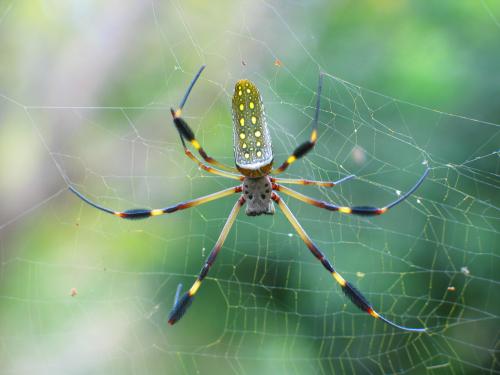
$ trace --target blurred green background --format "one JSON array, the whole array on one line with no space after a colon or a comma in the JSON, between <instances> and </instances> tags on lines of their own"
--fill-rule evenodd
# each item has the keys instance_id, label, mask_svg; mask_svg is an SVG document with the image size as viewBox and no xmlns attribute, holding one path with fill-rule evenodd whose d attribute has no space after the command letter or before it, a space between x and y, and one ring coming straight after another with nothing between
<instances>
[{"instance_id":1,"label":"blurred green background","mask_svg":"<svg viewBox=\"0 0 500 375\"><path fill-rule=\"evenodd\" d=\"M415 0L311 1L6 1L0 1L0 374L48 373L289 374L423 374L500 374L499 229L500 5L498 1ZM318 71L326 71L318 144L312 154L289 169L287 176L334 180L352 173L358 178L333 188L296 187L305 194L343 204L383 205L411 187L428 164L432 172L415 195L383 217L366 219L325 212L285 198L304 227L342 274L361 289L379 312L402 325L429 327L426 335L401 332L368 317L351 304L309 252L282 215L253 218L240 214L217 260L188 314L172 328L166 322L178 283L189 288L219 234L234 201L234 197L146 221L125 222L83 204L66 189L70 183L96 202L120 210L135 207L160 207L232 186L233 182L202 172L184 156L168 110L177 104L199 66L208 64L183 112L207 151L223 162L233 165L230 101L235 80L251 78L261 89L278 163L309 135Z\"/></svg>"}]
</instances>

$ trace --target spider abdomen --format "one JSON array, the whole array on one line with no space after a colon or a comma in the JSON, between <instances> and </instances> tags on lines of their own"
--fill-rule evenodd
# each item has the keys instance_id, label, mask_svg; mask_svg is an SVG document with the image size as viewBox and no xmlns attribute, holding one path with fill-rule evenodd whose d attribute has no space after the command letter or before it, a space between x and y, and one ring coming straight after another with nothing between
<instances>
[{"instance_id":1,"label":"spider abdomen","mask_svg":"<svg viewBox=\"0 0 500 375\"><path fill-rule=\"evenodd\" d=\"M246 207L246 214L250 216L255 216L264 214L269 215L274 215L274 206L271 199L272 189L272 185L269 177L265 176L264 177L254 178L246 177L243 182L243 193L246 199L247 206Z\"/></svg>"},{"instance_id":2,"label":"spider abdomen","mask_svg":"<svg viewBox=\"0 0 500 375\"><path fill-rule=\"evenodd\" d=\"M271 138L267 127L264 109L259 91L255 84L248 80L240 80L236 83L232 101L234 144L235 163L239 171L244 175L250 177L261 177L268 174L272 166L273 158L271 143Z\"/></svg>"}]
</instances>

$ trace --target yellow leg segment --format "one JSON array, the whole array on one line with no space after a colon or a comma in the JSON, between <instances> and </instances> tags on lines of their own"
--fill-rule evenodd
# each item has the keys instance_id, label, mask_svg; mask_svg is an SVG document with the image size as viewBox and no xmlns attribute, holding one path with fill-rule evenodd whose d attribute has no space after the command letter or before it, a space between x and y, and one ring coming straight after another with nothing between
<instances>
[{"instance_id":1,"label":"yellow leg segment","mask_svg":"<svg viewBox=\"0 0 500 375\"><path fill-rule=\"evenodd\" d=\"M324 74L320 73L318 83L316 102L315 114L314 116L311 134L309 140L299 145L280 167L277 168L272 171L271 174L278 174L283 172L292 164L297 160L304 156L313 149L317 141L318 137L318 133L317 128L319 119L320 103L321 94L322 88L322 83L323 75Z\"/></svg>"},{"instance_id":2,"label":"yellow leg segment","mask_svg":"<svg viewBox=\"0 0 500 375\"><path fill-rule=\"evenodd\" d=\"M240 197L234 206L212 250L207 258L205 263L201 270L199 275L191 287L176 303L169 316L168 322L172 325L181 319L192 302L193 298L198 291L204 279L207 275L219 252L225 241L241 207L245 202L245 197Z\"/></svg>"},{"instance_id":3,"label":"yellow leg segment","mask_svg":"<svg viewBox=\"0 0 500 375\"><path fill-rule=\"evenodd\" d=\"M205 164L200 161L193 155L189 149L185 148L185 154L192 160L202 169L209 173L236 180L241 181L245 178L241 175L232 173L225 171L219 170Z\"/></svg>"},{"instance_id":4,"label":"yellow leg segment","mask_svg":"<svg viewBox=\"0 0 500 375\"><path fill-rule=\"evenodd\" d=\"M177 110L171 109L171 113L173 118L174 123L178 131L181 136L182 142L185 148L184 139L185 139L196 149L206 162L219 168L233 173L237 172L236 168L228 167L207 155L203 149L199 141L195 137L193 132L187 123L182 117L182 110L189 96L191 91L201 74L205 67L206 66L202 66L197 73L191 82Z\"/></svg>"},{"instance_id":5,"label":"yellow leg segment","mask_svg":"<svg viewBox=\"0 0 500 375\"><path fill-rule=\"evenodd\" d=\"M123 211L115 211L97 204L88 199L82 194L72 187L70 185L69 189L82 200L95 208L121 218L128 219L143 219L172 213L181 210L193 207L219 199L242 191L242 187L240 186L233 187L198 198L167 207L155 209L131 209Z\"/></svg>"},{"instance_id":6,"label":"yellow leg segment","mask_svg":"<svg viewBox=\"0 0 500 375\"><path fill-rule=\"evenodd\" d=\"M374 318L379 319L392 326L399 329L414 332L424 332L425 328L410 328L402 326L392 322L376 312L366 298L351 284L340 275L317 246L312 241L288 207L276 193L273 193L272 199L278 204L280 208L311 252L322 264L324 268L330 272L334 279L341 287L344 293L357 307L367 313Z\"/></svg>"},{"instance_id":7,"label":"yellow leg segment","mask_svg":"<svg viewBox=\"0 0 500 375\"><path fill-rule=\"evenodd\" d=\"M314 186L329 187L333 187L343 182L355 177L354 175L350 175L337 181L322 181L303 179L297 179L277 178L271 177L271 182L281 184L290 184L301 185Z\"/></svg>"},{"instance_id":8,"label":"yellow leg segment","mask_svg":"<svg viewBox=\"0 0 500 375\"><path fill-rule=\"evenodd\" d=\"M325 201L314 199L293 190L287 187L273 183L273 190L279 191L308 204L321 208L346 214L353 214L363 216L377 216L385 213L390 209L408 198L423 182L429 172L429 168L427 168L423 174L412 188L396 200L381 208L369 206L357 206L349 207L339 206ZM280 179L274 179L272 180L278 182ZM343 179L344 180L352 177L350 176ZM289 183L289 180L285 180L285 183Z\"/></svg>"}]
</instances>

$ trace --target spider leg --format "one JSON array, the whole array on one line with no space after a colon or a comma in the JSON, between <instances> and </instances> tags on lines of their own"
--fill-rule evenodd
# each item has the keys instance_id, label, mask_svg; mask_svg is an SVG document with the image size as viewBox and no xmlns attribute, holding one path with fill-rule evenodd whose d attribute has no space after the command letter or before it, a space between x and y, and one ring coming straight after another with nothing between
<instances>
[{"instance_id":1,"label":"spider leg","mask_svg":"<svg viewBox=\"0 0 500 375\"><path fill-rule=\"evenodd\" d=\"M180 298L176 298L176 302L168 317L168 323L172 325L182 318L191 304L194 297L200 287L202 282L207 275L217 256L235 220L240 209L245 202L244 196L241 196L235 204L227 219L218 239L206 260L196 280L189 290Z\"/></svg>"},{"instance_id":2,"label":"spider leg","mask_svg":"<svg viewBox=\"0 0 500 375\"><path fill-rule=\"evenodd\" d=\"M292 184L301 185L310 185L326 187L332 187L337 185L343 182L351 179L355 177L355 175L350 175L336 181L321 181L302 179L297 179L277 178L271 177L271 182L274 183Z\"/></svg>"},{"instance_id":3,"label":"spider leg","mask_svg":"<svg viewBox=\"0 0 500 375\"><path fill-rule=\"evenodd\" d=\"M315 113L313 121L312 130L309 140L299 145L280 167L277 168L272 171L271 174L278 174L283 172L293 163L298 159L304 156L310 151L312 150L316 143L317 139L317 130L319 115L320 106L320 102L322 87L323 73L320 73L318 83L316 105Z\"/></svg>"},{"instance_id":4,"label":"spider leg","mask_svg":"<svg viewBox=\"0 0 500 375\"><path fill-rule=\"evenodd\" d=\"M191 91L201 74L205 67L204 64L199 70L191 82L177 110L171 109L171 113L173 118L174 123L178 131L182 138L186 139L199 153L206 162L217 167L227 171L233 172L237 172L237 168L229 167L219 162L213 158L207 155L199 142L195 137L194 133L185 120L181 116L183 108L188 98ZM186 149L185 143L184 148Z\"/></svg>"},{"instance_id":5,"label":"spider leg","mask_svg":"<svg viewBox=\"0 0 500 375\"><path fill-rule=\"evenodd\" d=\"M192 160L202 169L209 173L236 180L243 181L244 177L244 176L225 171L220 170L210 166L202 162L197 158L193 155L193 154L186 146L184 139L180 136L182 144L183 144L185 154Z\"/></svg>"},{"instance_id":6,"label":"spider leg","mask_svg":"<svg viewBox=\"0 0 500 375\"><path fill-rule=\"evenodd\" d=\"M314 206L332 211L338 211L342 213L359 215L364 216L374 216L384 214L391 208L400 203L410 196L423 182L429 172L429 168L427 168L424 173L413 187L407 192L391 203L381 208L366 206L358 206L350 207L338 206L328 202L311 198L296 191L281 185L273 184L273 190L282 192L296 199Z\"/></svg>"},{"instance_id":7,"label":"spider leg","mask_svg":"<svg viewBox=\"0 0 500 375\"><path fill-rule=\"evenodd\" d=\"M242 186L237 186L222 190L218 192L194 199L179 203L175 205L163 208L155 209L147 209L143 208L135 209L130 209L123 211L115 211L97 204L87 198L70 185L69 187L70 190L81 199L88 204L100 210L125 219L143 219L155 216L172 213L181 210L196 206L221 198L237 193L242 192Z\"/></svg>"},{"instance_id":8,"label":"spider leg","mask_svg":"<svg viewBox=\"0 0 500 375\"><path fill-rule=\"evenodd\" d=\"M179 297L182 290L182 283L179 283L177 287L176 292L174 299L173 307L175 307L175 306L179 300Z\"/></svg>"},{"instance_id":9,"label":"spider leg","mask_svg":"<svg viewBox=\"0 0 500 375\"><path fill-rule=\"evenodd\" d=\"M358 308L375 318L379 319L396 328L413 332L424 332L426 328L410 328L399 325L387 319L375 311L369 302L351 283L346 280L335 270L333 266L317 246L313 243L311 239L302 227L288 207L275 192L273 193L272 198L279 206L282 211L311 252L322 264L325 269L330 272L335 281L340 285L343 292Z\"/></svg>"}]
</instances>

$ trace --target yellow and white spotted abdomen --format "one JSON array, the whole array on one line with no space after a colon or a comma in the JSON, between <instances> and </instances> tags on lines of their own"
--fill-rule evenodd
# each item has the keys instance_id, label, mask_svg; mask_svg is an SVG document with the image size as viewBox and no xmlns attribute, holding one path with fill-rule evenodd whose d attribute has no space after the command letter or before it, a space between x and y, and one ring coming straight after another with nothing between
<instances>
[{"instance_id":1,"label":"yellow and white spotted abdomen","mask_svg":"<svg viewBox=\"0 0 500 375\"><path fill-rule=\"evenodd\" d=\"M262 100L258 89L250 80L240 80L236 83L232 101L234 144L235 163L240 172L249 177L260 177L266 175L270 170L272 166L273 156L270 135L267 126Z\"/></svg>"}]
</instances>

